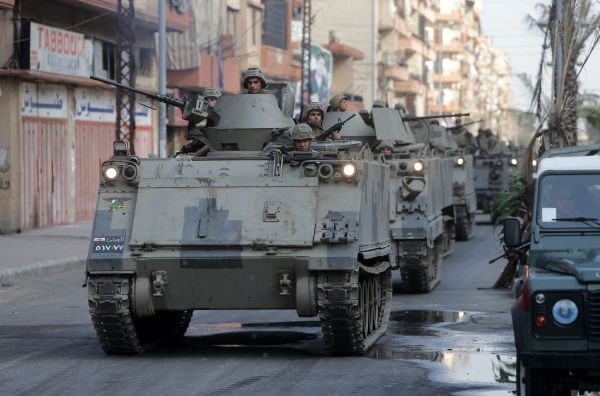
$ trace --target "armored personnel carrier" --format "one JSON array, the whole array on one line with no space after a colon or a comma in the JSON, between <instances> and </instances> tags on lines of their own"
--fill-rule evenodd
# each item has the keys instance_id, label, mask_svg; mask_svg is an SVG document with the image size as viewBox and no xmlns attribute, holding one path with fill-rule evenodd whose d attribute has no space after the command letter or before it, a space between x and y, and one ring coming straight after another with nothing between
<instances>
[{"instance_id":1,"label":"armored personnel carrier","mask_svg":"<svg viewBox=\"0 0 600 396\"><path fill-rule=\"evenodd\" d=\"M497 193L504 190L508 187L508 172L512 169L516 170L519 163L517 158L513 153L503 150L496 150L484 155L480 154L475 155L473 160L474 174L474 183L477 199L477 208L484 213L493 213L495 209L494 199Z\"/></svg>"},{"instance_id":2,"label":"armored personnel carrier","mask_svg":"<svg viewBox=\"0 0 600 396\"><path fill-rule=\"evenodd\" d=\"M446 127L432 123L426 120L420 120L409 123L417 142L431 145L440 156L444 156L452 159L453 163L452 179L453 181L453 216L455 224L455 239L458 241L465 241L471 238L475 230L477 202L474 186L473 163L473 156L469 154L463 149L459 148L455 141Z\"/></svg>"},{"instance_id":3,"label":"armored personnel carrier","mask_svg":"<svg viewBox=\"0 0 600 396\"><path fill-rule=\"evenodd\" d=\"M294 309L301 318L319 316L326 345L333 354L362 354L386 331L392 299L391 268L395 262L389 231L389 167L367 155L351 156L336 152L333 146L328 153L288 151L281 139L293 124L291 114L281 112L275 96L267 94L224 95L207 114L209 127L199 128L212 149L206 157L142 159L130 155L125 141L115 141L113 156L102 164L98 203L87 264L87 281L90 312L102 349L109 354L128 354L141 352L145 344L164 337L182 337L195 310L254 309ZM200 98L196 107L190 114L203 114L207 111ZM285 91L284 102L293 102L293 91Z\"/></svg>"},{"instance_id":4,"label":"armored personnel carrier","mask_svg":"<svg viewBox=\"0 0 600 396\"><path fill-rule=\"evenodd\" d=\"M403 115L398 109L382 108L374 108L370 114L361 113L361 117L355 117L347 123L342 132L343 137L360 140L375 148L380 141L386 140L395 142L394 152L388 156L380 156L379 160L391 168L391 177L389 182L390 200L390 235L393 241L405 291L413 292L429 292L441 281L442 258L451 252L454 242L453 198L452 187L452 159L439 157L426 146L416 142L409 126L403 120ZM324 128L328 128L340 119L348 117L348 112L340 113L330 112L325 115Z\"/></svg>"},{"instance_id":5,"label":"armored personnel carrier","mask_svg":"<svg viewBox=\"0 0 600 396\"><path fill-rule=\"evenodd\" d=\"M532 218L529 231L530 237L523 238L519 219L507 219L504 223L504 242L510 252L521 254L523 246L530 244L529 254L521 292L512 308L512 319L517 355L517 395L570 395L572 390L593 392L600 391L600 262L600 188L600 145L563 148L546 152L539 162L535 180Z\"/></svg>"}]
</instances>

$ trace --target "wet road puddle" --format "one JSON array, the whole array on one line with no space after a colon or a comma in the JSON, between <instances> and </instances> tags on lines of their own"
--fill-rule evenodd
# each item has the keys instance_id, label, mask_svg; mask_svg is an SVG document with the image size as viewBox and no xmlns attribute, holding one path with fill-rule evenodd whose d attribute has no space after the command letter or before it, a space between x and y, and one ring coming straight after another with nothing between
<instances>
[{"instance_id":1,"label":"wet road puddle","mask_svg":"<svg viewBox=\"0 0 600 396\"><path fill-rule=\"evenodd\" d=\"M511 334L489 334L451 329L449 325L469 321L476 322L474 316L479 314L456 311L403 310L392 312L387 334L382 340L373 347L368 356L377 359L402 360L411 360L422 363L429 371L431 379L439 383L468 384L471 391L464 394L471 394L473 386L479 387L478 394L493 395L507 395L514 389L516 366L515 358L505 345L510 339Z\"/></svg>"}]
</instances>

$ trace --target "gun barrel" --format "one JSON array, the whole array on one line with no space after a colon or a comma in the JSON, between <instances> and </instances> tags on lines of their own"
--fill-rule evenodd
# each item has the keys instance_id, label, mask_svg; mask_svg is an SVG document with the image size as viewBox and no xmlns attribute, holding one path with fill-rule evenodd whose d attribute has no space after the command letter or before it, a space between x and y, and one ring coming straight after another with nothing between
<instances>
[{"instance_id":1,"label":"gun barrel","mask_svg":"<svg viewBox=\"0 0 600 396\"><path fill-rule=\"evenodd\" d=\"M183 110L185 106L185 102L178 99L166 96L156 94L143 90L125 85L112 80L107 79L93 75L90 75L90 79L105 83L106 84L114 86L121 89L134 92L167 104L173 106L178 107Z\"/></svg>"},{"instance_id":2,"label":"gun barrel","mask_svg":"<svg viewBox=\"0 0 600 396\"><path fill-rule=\"evenodd\" d=\"M454 117L459 117L470 116L470 113L453 113L451 114L444 114L425 116L418 116L402 117L403 122L404 121L413 121L424 120L441 118Z\"/></svg>"}]
</instances>

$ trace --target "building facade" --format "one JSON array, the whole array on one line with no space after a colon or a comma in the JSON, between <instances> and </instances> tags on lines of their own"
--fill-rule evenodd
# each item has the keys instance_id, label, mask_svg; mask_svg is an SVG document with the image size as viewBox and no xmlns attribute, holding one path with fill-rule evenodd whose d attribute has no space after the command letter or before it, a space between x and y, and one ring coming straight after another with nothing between
<instances>
[{"instance_id":1,"label":"building facade","mask_svg":"<svg viewBox=\"0 0 600 396\"><path fill-rule=\"evenodd\" d=\"M116 71L116 20L117 0L62 1L58 0L41 0L33 2L14 2L3 0L0 4L0 96L0 106L3 110L4 122L0 123L0 159L4 158L5 166L0 166L0 231L5 232L69 223L90 219L95 211L100 165L112 152L112 143L116 135L116 91L89 79L90 73L114 80ZM137 0L135 16L135 62L137 66L137 87L156 90L156 56L154 35L158 21L156 1ZM136 107L136 155L145 156L155 151L156 116L146 107ZM189 19L168 4L167 24L170 29L188 29Z\"/></svg>"}]
</instances>

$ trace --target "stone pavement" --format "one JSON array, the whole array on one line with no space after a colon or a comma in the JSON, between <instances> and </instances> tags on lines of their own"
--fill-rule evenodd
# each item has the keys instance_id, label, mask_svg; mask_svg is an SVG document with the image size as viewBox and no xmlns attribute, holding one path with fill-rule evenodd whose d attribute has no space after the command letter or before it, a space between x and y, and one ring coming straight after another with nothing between
<instances>
[{"instance_id":1,"label":"stone pavement","mask_svg":"<svg viewBox=\"0 0 600 396\"><path fill-rule=\"evenodd\" d=\"M0 286L9 284L18 278L28 276L40 276L52 271L58 271L77 267L81 268L83 275L89 244L92 221L82 223L32 230L6 235L0 235Z\"/></svg>"}]
</instances>

